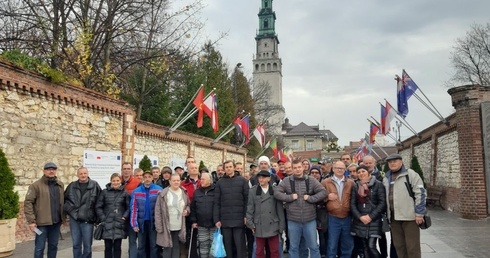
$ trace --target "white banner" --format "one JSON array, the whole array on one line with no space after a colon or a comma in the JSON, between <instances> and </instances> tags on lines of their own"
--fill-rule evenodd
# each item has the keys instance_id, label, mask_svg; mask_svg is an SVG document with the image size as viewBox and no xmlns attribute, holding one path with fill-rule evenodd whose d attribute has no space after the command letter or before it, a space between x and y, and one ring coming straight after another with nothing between
<instances>
[{"instance_id":1,"label":"white banner","mask_svg":"<svg viewBox=\"0 0 490 258\"><path fill-rule=\"evenodd\" d=\"M97 181L102 189L105 189L106 184L110 182L110 176L114 173L121 173L122 155L120 152L108 152L88 150L84 150L83 166L87 168L89 173L89 177L93 180Z\"/></svg>"}]
</instances>

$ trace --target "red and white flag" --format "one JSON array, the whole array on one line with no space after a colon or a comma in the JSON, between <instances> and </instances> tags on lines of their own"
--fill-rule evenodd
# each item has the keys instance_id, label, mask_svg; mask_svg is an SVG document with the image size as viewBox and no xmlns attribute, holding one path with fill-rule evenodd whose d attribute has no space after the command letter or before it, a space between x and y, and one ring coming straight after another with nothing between
<instances>
[{"instance_id":1,"label":"red and white flag","mask_svg":"<svg viewBox=\"0 0 490 258\"><path fill-rule=\"evenodd\" d=\"M204 113L206 113L211 120L211 125L215 133L219 130L218 121L218 120L217 99L215 94L211 93L204 101L202 107Z\"/></svg>"},{"instance_id":2,"label":"red and white flag","mask_svg":"<svg viewBox=\"0 0 490 258\"><path fill-rule=\"evenodd\" d=\"M253 134L258 141L261 147L263 147L265 143L265 127L258 124L253 133Z\"/></svg>"}]
</instances>

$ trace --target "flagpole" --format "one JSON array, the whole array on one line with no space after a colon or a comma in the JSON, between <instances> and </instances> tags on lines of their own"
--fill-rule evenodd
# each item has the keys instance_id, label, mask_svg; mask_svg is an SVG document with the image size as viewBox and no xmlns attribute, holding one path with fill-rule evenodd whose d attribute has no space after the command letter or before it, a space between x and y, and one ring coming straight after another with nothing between
<instances>
[{"instance_id":1,"label":"flagpole","mask_svg":"<svg viewBox=\"0 0 490 258\"><path fill-rule=\"evenodd\" d=\"M390 104L390 105L396 113L397 115L394 117L399 121L413 133L418 137L420 137L420 136L412 126L408 123L404 117L399 115L399 114L398 110L393 107L394 106ZM401 121L399 117L400 117L404 120ZM384 100L388 103L389 103L385 98ZM404 124L403 121L406 122ZM379 103L382 105L380 102Z\"/></svg>"},{"instance_id":2,"label":"flagpole","mask_svg":"<svg viewBox=\"0 0 490 258\"><path fill-rule=\"evenodd\" d=\"M215 139L211 142L211 146L212 145L217 142L222 138L229 133L234 129L233 126L234 123L232 122L231 124L226 127L230 129L225 129L222 134L221 134ZM240 119L243 120L245 118L250 116L250 114L247 114L247 115Z\"/></svg>"},{"instance_id":3,"label":"flagpole","mask_svg":"<svg viewBox=\"0 0 490 258\"><path fill-rule=\"evenodd\" d=\"M390 137L392 139L397 143L402 143L396 139L390 132L386 132L386 134L385 135ZM379 128L380 123L373 117L371 115L371 118L375 121ZM368 118L367 120L371 122Z\"/></svg>"},{"instance_id":4,"label":"flagpole","mask_svg":"<svg viewBox=\"0 0 490 258\"><path fill-rule=\"evenodd\" d=\"M169 130L166 135L169 135L184 123L198 112L198 109L195 107L193 107L189 113L176 124L175 123L177 122L174 122L174 124ZM212 89L205 97L203 100L205 100L214 92L215 88ZM187 108L190 103L189 101L189 103L184 110L187 109ZM194 100L195 96L192 99L192 101ZM198 93L196 91L196 93L195 95ZM181 116L180 114L179 117ZM203 88L203 85L202 86Z\"/></svg>"},{"instance_id":5,"label":"flagpole","mask_svg":"<svg viewBox=\"0 0 490 258\"><path fill-rule=\"evenodd\" d=\"M268 143L264 146L264 149L263 147L260 153L259 151L259 153L255 158L256 161L260 156L261 155L266 151L264 150L266 150L270 147L269 143L270 145L270 141L271 143L273 139L274 140L275 137L274 137L270 139Z\"/></svg>"},{"instance_id":6,"label":"flagpole","mask_svg":"<svg viewBox=\"0 0 490 258\"><path fill-rule=\"evenodd\" d=\"M413 92L412 95L431 112L442 121L445 121L445 118L443 118L434 106L430 101L425 95L421 89L417 86L417 88L423 95L432 106L434 108L431 108L415 91L411 91ZM401 80L402 82L402 78L401 78L397 75L395 75L395 79L399 84ZM403 71L406 73L404 70Z\"/></svg>"},{"instance_id":7,"label":"flagpole","mask_svg":"<svg viewBox=\"0 0 490 258\"><path fill-rule=\"evenodd\" d=\"M174 127L181 117L185 112L191 103L192 103L199 92L202 87L203 89L204 85L202 83L200 86L193 96L182 111L172 125L169 130L166 134L168 135L176 129L177 127L174 128Z\"/></svg>"},{"instance_id":8,"label":"flagpole","mask_svg":"<svg viewBox=\"0 0 490 258\"><path fill-rule=\"evenodd\" d=\"M433 110L424 103L421 98L417 95L415 91L413 91L413 95L415 95L418 100L425 105L428 109L432 111L434 115L436 115L440 120L446 124L448 124L448 122L446 120L433 104L430 100L421 89L417 84L417 88L422 94L430 105L432 106ZM405 70L406 69L402 69L402 70L407 76L411 78ZM437 114L435 113L436 111L437 113ZM413 83L413 80L412 81Z\"/></svg>"},{"instance_id":9,"label":"flagpole","mask_svg":"<svg viewBox=\"0 0 490 258\"><path fill-rule=\"evenodd\" d=\"M447 122L445 119L433 105L427 98L423 92L418 88L419 90L427 100L432 106L432 108L426 103L421 99L421 97L414 92L413 94L415 97L417 99L430 111L437 117L442 121L445 123Z\"/></svg>"},{"instance_id":10,"label":"flagpole","mask_svg":"<svg viewBox=\"0 0 490 258\"><path fill-rule=\"evenodd\" d=\"M233 124L232 122L230 127L230 124L227 128L229 129L224 130L218 137L211 142L211 146L212 145L217 142L222 138L233 130Z\"/></svg>"}]
</instances>

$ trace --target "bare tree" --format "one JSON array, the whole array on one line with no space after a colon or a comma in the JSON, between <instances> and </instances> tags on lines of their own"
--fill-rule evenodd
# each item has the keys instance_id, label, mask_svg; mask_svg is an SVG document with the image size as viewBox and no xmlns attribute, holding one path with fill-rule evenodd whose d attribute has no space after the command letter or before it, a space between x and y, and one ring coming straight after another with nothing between
<instances>
[{"instance_id":1,"label":"bare tree","mask_svg":"<svg viewBox=\"0 0 490 258\"><path fill-rule=\"evenodd\" d=\"M266 128L281 127L284 121L274 120L272 118L281 112L284 112L284 108L282 106L272 105L270 100L271 96L271 89L269 83L265 81L261 81L256 84L251 85L255 85L252 91L254 105L256 118L259 124L265 124Z\"/></svg>"},{"instance_id":2,"label":"bare tree","mask_svg":"<svg viewBox=\"0 0 490 258\"><path fill-rule=\"evenodd\" d=\"M479 84L485 86L490 86L490 23L484 24L486 25L476 24L472 25L470 29L466 34L466 37L457 39L456 44L453 48L451 62L456 71L452 78L446 84L451 87L452 86L466 84Z\"/></svg>"}]
</instances>

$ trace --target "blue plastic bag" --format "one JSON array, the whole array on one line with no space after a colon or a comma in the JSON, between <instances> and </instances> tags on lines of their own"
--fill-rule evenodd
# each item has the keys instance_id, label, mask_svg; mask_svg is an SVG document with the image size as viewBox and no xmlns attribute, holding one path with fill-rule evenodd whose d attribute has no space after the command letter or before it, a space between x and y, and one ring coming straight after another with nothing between
<instances>
[{"instance_id":1,"label":"blue plastic bag","mask_svg":"<svg viewBox=\"0 0 490 258\"><path fill-rule=\"evenodd\" d=\"M226 257L226 253L223 242L223 237L221 233L220 228L216 228L218 229L213 233L213 241L211 247L210 253L212 256L217 258Z\"/></svg>"}]
</instances>

